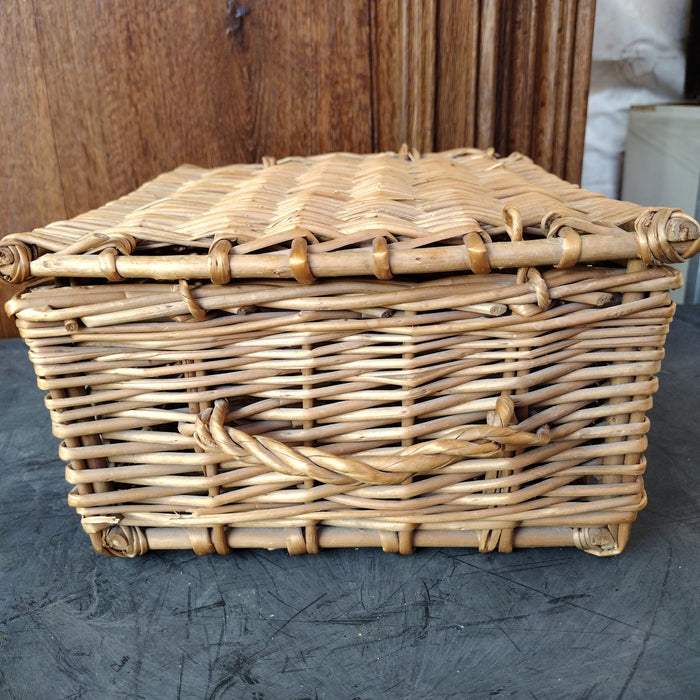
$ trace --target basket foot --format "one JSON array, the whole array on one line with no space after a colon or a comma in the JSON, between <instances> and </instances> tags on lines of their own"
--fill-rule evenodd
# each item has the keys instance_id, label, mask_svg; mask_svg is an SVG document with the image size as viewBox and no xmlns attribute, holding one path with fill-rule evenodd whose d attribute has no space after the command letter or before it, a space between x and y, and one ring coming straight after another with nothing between
<instances>
[{"instance_id":1,"label":"basket foot","mask_svg":"<svg viewBox=\"0 0 700 700\"><path fill-rule=\"evenodd\" d=\"M574 528L574 543L576 547L590 554L597 556L613 556L619 554L623 549L626 542L618 540L614 533L607 527L593 527L589 528Z\"/></svg>"},{"instance_id":2,"label":"basket foot","mask_svg":"<svg viewBox=\"0 0 700 700\"><path fill-rule=\"evenodd\" d=\"M149 549L147 539L142 529L138 527L113 525L103 530L90 534L90 538L94 548L100 553L109 556L132 558L146 553Z\"/></svg>"}]
</instances>

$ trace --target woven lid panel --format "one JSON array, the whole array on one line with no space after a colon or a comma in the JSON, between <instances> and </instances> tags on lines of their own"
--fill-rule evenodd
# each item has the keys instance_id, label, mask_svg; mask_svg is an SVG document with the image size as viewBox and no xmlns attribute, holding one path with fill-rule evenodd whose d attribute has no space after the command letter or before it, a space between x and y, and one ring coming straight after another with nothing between
<instances>
[{"instance_id":1,"label":"woven lid panel","mask_svg":"<svg viewBox=\"0 0 700 700\"><path fill-rule=\"evenodd\" d=\"M116 263L116 256L209 254L212 282L223 283L232 277L228 260L252 255L285 252L289 257L288 273L304 284L315 279L310 257L367 249L372 257L371 272L383 280L393 274L389 257L403 254L402 271L424 272L417 257L413 269L406 255L416 248L447 251L467 245L467 270L489 272L491 253L484 246L506 241L541 240L567 232L569 240L549 245L551 259L567 266L578 260L582 245L572 235L627 232L640 234L639 256L654 264L681 259L665 242L699 238L698 224L675 210L653 211L632 203L615 201L559 179L517 152L500 159L491 150L463 149L422 155L404 148L399 151L366 155L343 153L264 160L262 164L240 164L208 169L186 165L164 174L122 198L67 221L59 221L27 233L5 236L0 249L0 271L7 282L18 283L33 276L72 275L71 267L31 267L32 261L47 253L65 256L101 254L98 273L112 281L123 280ZM461 259L453 255L445 271L465 269ZM271 277L282 274L276 261L267 261ZM346 274L363 274L366 267L354 260L355 268ZM628 241L626 251L637 256L637 243ZM528 266L529 262L520 258L512 266ZM202 278L200 267L192 276Z\"/></svg>"},{"instance_id":2,"label":"woven lid panel","mask_svg":"<svg viewBox=\"0 0 700 700\"><path fill-rule=\"evenodd\" d=\"M491 234L505 233L503 210L509 204L519 210L525 227L538 227L549 211L618 226L634 220L642 208L634 204L617 202L581 189L546 172L518 153L502 159L489 152L462 149L438 154L388 153L365 155L338 153L302 158L288 158L265 165L243 164L207 169L186 165L159 177L118 200L74 218L11 237L53 252L61 252L89 233L99 233L112 238L127 234L135 238L137 251L162 247L208 249L216 238L227 238L240 254L287 245L302 233L315 248L329 251L348 246L367 246L381 231L405 248L438 243L459 245L466 226L475 223Z\"/></svg>"}]
</instances>

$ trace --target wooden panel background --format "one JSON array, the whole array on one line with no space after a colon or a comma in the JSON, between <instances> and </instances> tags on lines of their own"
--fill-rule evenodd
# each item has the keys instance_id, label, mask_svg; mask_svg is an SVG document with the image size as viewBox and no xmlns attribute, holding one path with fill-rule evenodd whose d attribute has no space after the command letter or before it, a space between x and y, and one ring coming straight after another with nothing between
<instances>
[{"instance_id":1,"label":"wooden panel background","mask_svg":"<svg viewBox=\"0 0 700 700\"><path fill-rule=\"evenodd\" d=\"M336 150L366 151L396 149L403 141L422 150L438 150L464 145L493 146L501 153L520 150L560 175L575 182L580 176L595 0L246 0L66 0L57 4L32 0L6 0L0 7L0 106L3 116L0 150L0 234L30 229L99 205L186 161L209 167L223 163ZM15 335L13 324L0 314L0 336ZM0 302L11 290L1 289Z\"/></svg>"}]
</instances>

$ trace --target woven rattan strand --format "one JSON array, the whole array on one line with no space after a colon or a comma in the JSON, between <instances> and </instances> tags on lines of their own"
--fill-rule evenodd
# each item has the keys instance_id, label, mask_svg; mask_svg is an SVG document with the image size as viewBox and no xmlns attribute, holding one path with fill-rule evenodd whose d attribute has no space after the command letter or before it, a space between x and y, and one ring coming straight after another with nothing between
<instances>
[{"instance_id":1,"label":"woven rattan strand","mask_svg":"<svg viewBox=\"0 0 700 700\"><path fill-rule=\"evenodd\" d=\"M257 546L313 554L328 548L376 546L403 554L425 546L461 546L508 553L515 547L574 546L597 555L617 554L628 541L631 524L647 500L643 479L650 408L674 307L668 291L682 284L678 271L666 264L686 260L700 248L699 224L680 211L613 201L560 180L517 153L504 158L474 148L424 155L405 149L397 153L362 155L339 153L206 169L186 165L93 212L30 232L6 236L0 248L0 275L23 288L7 306L29 348L72 489L68 497L98 552L129 557L160 549L191 548L200 555Z\"/></svg>"}]
</instances>

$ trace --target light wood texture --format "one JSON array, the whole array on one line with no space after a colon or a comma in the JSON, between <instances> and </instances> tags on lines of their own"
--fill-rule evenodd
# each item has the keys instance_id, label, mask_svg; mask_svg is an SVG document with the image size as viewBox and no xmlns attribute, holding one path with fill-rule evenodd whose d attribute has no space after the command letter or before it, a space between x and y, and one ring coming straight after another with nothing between
<instances>
[{"instance_id":1,"label":"light wood texture","mask_svg":"<svg viewBox=\"0 0 700 700\"><path fill-rule=\"evenodd\" d=\"M449 306L460 295L435 297L433 305L409 302L431 288L378 280L370 291L389 315L362 314L366 304L351 285L318 284L311 287L320 306L314 311L296 285L271 285L278 302L265 301L266 289L254 284L202 288L196 298L207 313L198 320L176 304L167 285L116 285L33 291L17 315L53 419L55 435L64 440L59 455L69 463L67 479L77 487L69 497L100 552L130 556L148 551L148 527L184 528L170 546L191 546L196 553L228 552L230 546L259 546L267 539L245 538L247 527L276 529L291 553L318 551L318 547L372 544L407 553L417 546L447 542L437 531L473 531L456 544L494 549L501 535L516 530L508 545L518 545L520 525L534 526L528 545L572 544L599 555L619 552L610 527L631 521L646 502L641 478L648 423L645 419L673 309L668 293L647 296L646 289L671 285L674 277L662 268L628 275L623 267L600 274L585 266L549 279L553 288L583 277L610 290L639 290L644 298L598 308L577 302L560 302L531 316L521 316L517 280L512 275L509 313L493 318ZM325 536L336 527L376 533L355 542ZM260 301L244 316L234 311L249 287ZM502 291L498 275L484 275L483 284ZM106 316L126 300L128 314ZM568 542L549 530L570 527ZM49 301L55 312L34 322ZM605 459L629 453L634 459ZM517 422L515 404L525 417Z\"/></svg>"},{"instance_id":2,"label":"light wood texture","mask_svg":"<svg viewBox=\"0 0 700 700\"><path fill-rule=\"evenodd\" d=\"M700 245L700 226L679 210L646 208L629 202L616 202L558 179L520 154L497 159L489 150L459 149L420 156L415 150L366 155L339 153L267 161L265 166L241 164L210 169L187 166L162 175L130 195L67 222L56 222L31 233L7 235L0 246L0 275L15 284L29 282L32 277L105 278L110 281L133 279L209 280L218 285L245 278L292 279L305 286L325 277L360 276L390 279L395 275L476 272L546 265L564 268L577 264L638 258L646 263L679 262L693 255ZM533 270L519 284L532 283Z\"/></svg>"}]
</instances>

